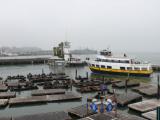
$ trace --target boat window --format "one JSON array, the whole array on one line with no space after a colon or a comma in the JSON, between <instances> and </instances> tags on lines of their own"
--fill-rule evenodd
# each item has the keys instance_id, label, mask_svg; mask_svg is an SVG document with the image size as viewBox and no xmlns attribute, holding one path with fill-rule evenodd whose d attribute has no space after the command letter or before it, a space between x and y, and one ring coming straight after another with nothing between
<instances>
[{"instance_id":1,"label":"boat window","mask_svg":"<svg viewBox=\"0 0 160 120\"><path fill-rule=\"evenodd\" d=\"M93 67L96 67L94 66L96 65L92 64Z\"/></svg>"},{"instance_id":2,"label":"boat window","mask_svg":"<svg viewBox=\"0 0 160 120\"><path fill-rule=\"evenodd\" d=\"M132 67L127 67L127 70L132 70Z\"/></svg>"},{"instance_id":3,"label":"boat window","mask_svg":"<svg viewBox=\"0 0 160 120\"><path fill-rule=\"evenodd\" d=\"M96 67L99 67L99 65L96 65Z\"/></svg>"},{"instance_id":4,"label":"boat window","mask_svg":"<svg viewBox=\"0 0 160 120\"><path fill-rule=\"evenodd\" d=\"M139 67L135 67L134 70L140 70L140 68Z\"/></svg>"},{"instance_id":5,"label":"boat window","mask_svg":"<svg viewBox=\"0 0 160 120\"><path fill-rule=\"evenodd\" d=\"M112 67L111 66L107 66L108 69L112 69Z\"/></svg>"},{"instance_id":6,"label":"boat window","mask_svg":"<svg viewBox=\"0 0 160 120\"><path fill-rule=\"evenodd\" d=\"M143 68L145 67L141 68L141 70L147 70L147 68Z\"/></svg>"},{"instance_id":7,"label":"boat window","mask_svg":"<svg viewBox=\"0 0 160 120\"><path fill-rule=\"evenodd\" d=\"M125 67L120 67L121 70L125 70Z\"/></svg>"},{"instance_id":8,"label":"boat window","mask_svg":"<svg viewBox=\"0 0 160 120\"><path fill-rule=\"evenodd\" d=\"M105 66L103 65L101 65L101 68L105 68Z\"/></svg>"}]
</instances>

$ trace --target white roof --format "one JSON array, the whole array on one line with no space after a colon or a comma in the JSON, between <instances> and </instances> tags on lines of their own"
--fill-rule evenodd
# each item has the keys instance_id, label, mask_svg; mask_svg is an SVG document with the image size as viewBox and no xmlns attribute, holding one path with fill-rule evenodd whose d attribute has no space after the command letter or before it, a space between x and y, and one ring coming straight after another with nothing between
<instances>
[{"instance_id":1,"label":"white roof","mask_svg":"<svg viewBox=\"0 0 160 120\"><path fill-rule=\"evenodd\" d=\"M109 56L97 55L97 58L103 59L114 60L131 60L131 58L125 57L121 57Z\"/></svg>"}]
</instances>

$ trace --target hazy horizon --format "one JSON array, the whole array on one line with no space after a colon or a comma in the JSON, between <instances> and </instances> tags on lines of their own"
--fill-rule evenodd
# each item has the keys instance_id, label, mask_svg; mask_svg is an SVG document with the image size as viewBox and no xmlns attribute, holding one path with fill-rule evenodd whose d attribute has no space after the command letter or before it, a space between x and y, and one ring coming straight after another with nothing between
<instances>
[{"instance_id":1,"label":"hazy horizon","mask_svg":"<svg viewBox=\"0 0 160 120\"><path fill-rule=\"evenodd\" d=\"M159 52L160 50L159 43L160 45L160 13L160 6L159 8L160 1L156 0L114 0L6 0L4 1L0 1L0 47L3 46L30 47L37 47L41 48L45 50L50 50L60 42L66 40L71 42L72 49L88 48L96 50L105 49L109 46L113 51L142 52Z\"/></svg>"}]
</instances>

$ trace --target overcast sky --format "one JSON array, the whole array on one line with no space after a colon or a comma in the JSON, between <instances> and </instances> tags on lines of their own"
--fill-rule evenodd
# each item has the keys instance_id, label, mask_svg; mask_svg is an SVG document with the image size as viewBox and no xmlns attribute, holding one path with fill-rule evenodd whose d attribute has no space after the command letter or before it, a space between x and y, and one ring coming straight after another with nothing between
<instances>
[{"instance_id":1,"label":"overcast sky","mask_svg":"<svg viewBox=\"0 0 160 120\"><path fill-rule=\"evenodd\" d=\"M53 49L51 48L60 42L66 40L71 41L72 49L89 47L88 48L100 50L109 47L115 51L130 51L149 52L147 51L156 52L160 51L160 0L0 0L0 46L15 46L19 47L28 46L34 46L39 47L43 49Z\"/></svg>"}]
</instances>

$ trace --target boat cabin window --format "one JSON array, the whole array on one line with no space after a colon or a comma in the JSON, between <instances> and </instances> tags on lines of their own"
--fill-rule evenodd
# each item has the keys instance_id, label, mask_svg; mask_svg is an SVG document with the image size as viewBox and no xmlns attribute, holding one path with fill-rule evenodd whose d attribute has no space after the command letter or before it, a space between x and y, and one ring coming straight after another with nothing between
<instances>
[{"instance_id":1,"label":"boat cabin window","mask_svg":"<svg viewBox=\"0 0 160 120\"><path fill-rule=\"evenodd\" d=\"M97 65L95 66L99 68L99 65Z\"/></svg>"},{"instance_id":2,"label":"boat cabin window","mask_svg":"<svg viewBox=\"0 0 160 120\"><path fill-rule=\"evenodd\" d=\"M120 70L125 70L125 67L120 67Z\"/></svg>"},{"instance_id":3,"label":"boat cabin window","mask_svg":"<svg viewBox=\"0 0 160 120\"><path fill-rule=\"evenodd\" d=\"M107 66L108 69L112 69L112 66Z\"/></svg>"},{"instance_id":4,"label":"boat cabin window","mask_svg":"<svg viewBox=\"0 0 160 120\"><path fill-rule=\"evenodd\" d=\"M93 67L96 67L94 66L96 65L92 64Z\"/></svg>"},{"instance_id":5,"label":"boat cabin window","mask_svg":"<svg viewBox=\"0 0 160 120\"><path fill-rule=\"evenodd\" d=\"M132 67L127 67L127 70L132 70Z\"/></svg>"},{"instance_id":6,"label":"boat cabin window","mask_svg":"<svg viewBox=\"0 0 160 120\"><path fill-rule=\"evenodd\" d=\"M146 70L148 69L144 67L142 68L140 69L142 70Z\"/></svg>"},{"instance_id":7,"label":"boat cabin window","mask_svg":"<svg viewBox=\"0 0 160 120\"><path fill-rule=\"evenodd\" d=\"M140 70L140 68L139 67L135 67L134 70Z\"/></svg>"},{"instance_id":8,"label":"boat cabin window","mask_svg":"<svg viewBox=\"0 0 160 120\"><path fill-rule=\"evenodd\" d=\"M103 65L101 65L101 68L105 68L105 66Z\"/></svg>"}]
</instances>

